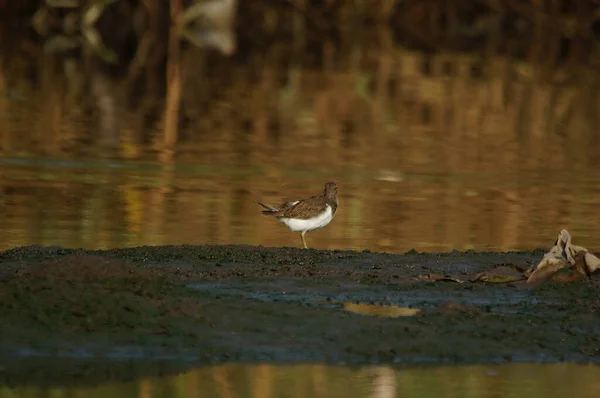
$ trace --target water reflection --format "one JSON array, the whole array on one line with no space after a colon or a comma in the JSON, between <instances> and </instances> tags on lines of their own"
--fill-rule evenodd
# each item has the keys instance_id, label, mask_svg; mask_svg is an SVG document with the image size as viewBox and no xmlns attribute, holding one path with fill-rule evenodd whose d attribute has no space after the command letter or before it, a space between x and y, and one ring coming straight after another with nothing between
<instances>
[{"instance_id":1,"label":"water reflection","mask_svg":"<svg viewBox=\"0 0 600 398\"><path fill-rule=\"evenodd\" d=\"M221 397L225 398L244 397L270 398L285 397L362 397L379 398L404 397L542 397L548 398L569 396L581 398L600 396L600 367L593 365L561 364L518 364L487 366L434 367L399 369L383 366L366 366L354 369L341 366L315 365L246 365L230 364L204 368L176 376L143 380L129 383L105 385L93 388L71 387L40 388L34 387L0 388L0 396L23 398L36 396L137 397L144 398L175 397Z\"/></svg>"},{"instance_id":2,"label":"water reflection","mask_svg":"<svg viewBox=\"0 0 600 398\"><path fill-rule=\"evenodd\" d=\"M313 248L369 249L402 252L413 248L424 251L529 249L546 246L562 227L574 232L582 246L596 248L600 237L600 225L595 223L600 183L598 127L600 123L598 73L583 61L560 68L537 52L528 59L498 52L460 52L450 45L433 52L404 46L394 34L395 25L380 24L375 28L360 27L363 38L345 35L340 45L329 39L308 44L310 31L305 19L294 14L292 36L257 46L253 28L238 30L239 45L219 54L172 40L161 48L161 23L150 18L139 33L124 24L113 33L129 39L113 44L118 55L132 49L131 59L113 67L87 51L50 52L43 41L15 28L3 33L12 39L9 48L0 51L0 218L0 249L33 243L100 248L146 244L221 243L299 246L297 236L261 216L254 200L290 199L318 192L325 181L335 180L340 187L340 210L332 224L314 234ZM150 2L140 2L135 13L161 15ZM483 37L495 48L511 47L495 34ZM277 27L280 16L265 11L261 18ZM109 39L111 31L99 19L97 29ZM544 35L539 41L559 39ZM252 14L246 8L238 17Z\"/></svg>"},{"instance_id":3,"label":"water reflection","mask_svg":"<svg viewBox=\"0 0 600 398\"><path fill-rule=\"evenodd\" d=\"M393 317L391 318L400 317L411 316L415 315L422 310L418 308L412 308L389 305L375 305L367 304L345 303L343 308L347 311L365 315L371 315L383 317Z\"/></svg>"},{"instance_id":4,"label":"water reflection","mask_svg":"<svg viewBox=\"0 0 600 398\"><path fill-rule=\"evenodd\" d=\"M307 176L298 176L292 167L276 167L282 177L265 178L272 166L222 169L210 166L183 165L173 168L125 162L63 163L57 161L18 163L0 160L2 168L0 210L0 249L35 243L70 247L105 248L142 245L186 244L247 244L277 246L301 246L296 235L261 214L255 199L278 201L278 192L285 192L289 199L317 192L331 175L318 170L306 171ZM589 221L597 208L592 186L568 178L554 183L554 187L569 187L580 194L572 193L556 195L535 184L522 186L521 200L508 199L499 187L512 185L511 180L497 176L492 188L488 178L467 175L461 182L457 175L432 177L424 174L408 174L403 183L380 182L366 171L355 174L351 171L337 171L340 189L340 212L329 226L313 233L312 248L366 249L402 252L414 248L426 251L476 248L497 250L528 249L547 246L558 225L572 225L582 245L596 247L600 226ZM560 196L560 209L555 208Z\"/></svg>"}]
</instances>

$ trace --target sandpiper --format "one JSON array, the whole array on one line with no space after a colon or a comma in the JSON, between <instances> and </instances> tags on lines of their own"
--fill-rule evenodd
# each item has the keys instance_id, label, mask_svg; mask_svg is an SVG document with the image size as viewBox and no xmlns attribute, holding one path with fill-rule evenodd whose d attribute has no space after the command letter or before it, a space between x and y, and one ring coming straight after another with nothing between
<instances>
[{"instance_id":1,"label":"sandpiper","mask_svg":"<svg viewBox=\"0 0 600 398\"><path fill-rule=\"evenodd\" d=\"M319 229L330 223L336 213L338 206L337 196L338 188L336 183L332 182L325 183L323 194L300 200L287 202L279 206L274 206L258 202L262 206L268 210L263 210L263 214L275 216L279 220L289 227L289 229L295 232L301 232L301 236L304 248L308 248L306 243L305 236L307 232Z\"/></svg>"}]
</instances>

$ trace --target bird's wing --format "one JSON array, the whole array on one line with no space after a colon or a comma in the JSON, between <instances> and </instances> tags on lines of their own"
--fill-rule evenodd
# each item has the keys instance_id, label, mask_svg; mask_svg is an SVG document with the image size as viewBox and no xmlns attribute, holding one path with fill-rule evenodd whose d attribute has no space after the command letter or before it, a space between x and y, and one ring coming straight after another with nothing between
<instances>
[{"instance_id":1,"label":"bird's wing","mask_svg":"<svg viewBox=\"0 0 600 398\"><path fill-rule=\"evenodd\" d=\"M324 196L313 196L313 197L303 200L295 202L293 205L282 209L274 215L277 217L303 219L308 219L316 216L326 210L326 202Z\"/></svg>"}]
</instances>

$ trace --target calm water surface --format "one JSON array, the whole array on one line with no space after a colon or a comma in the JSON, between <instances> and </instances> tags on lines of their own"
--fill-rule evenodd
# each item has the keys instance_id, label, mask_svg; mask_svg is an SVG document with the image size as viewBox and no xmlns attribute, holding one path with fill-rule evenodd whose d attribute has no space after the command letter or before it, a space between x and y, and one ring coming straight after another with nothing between
<instances>
[{"instance_id":1,"label":"calm water surface","mask_svg":"<svg viewBox=\"0 0 600 398\"><path fill-rule=\"evenodd\" d=\"M340 187L340 210L332 224L308 235L309 246L321 249L364 249L390 251L508 250L550 247L561 227L570 229L576 244L600 249L598 214L600 191L600 78L595 67L577 62L565 66L533 57L531 61L499 53L454 51L451 39L437 51L419 51L419 45L405 46L389 25L344 30L339 43L323 36L307 45L312 28L287 9L279 15L295 27L280 40L260 38L264 27L237 31L226 38L238 41L206 49L180 43L176 52L164 51L166 34L143 49L151 55L138 59L143 34L127 46L109 40L113 31L129 30L128 22L99 32L123 57L115 66L95 54L96 48L62 51L57 44L79 45L77 33L64 43L59 22L34 35L25 11L3 33L7 45L0 49L0 249L37 243L73 247L96 248L175 244L242 244L301 247L300 237L275 220L262 216L255 200L274 201L299 199L321 192L324 183L334 179ZM141 1L138 8L119 11L148 13ZM53 14L58 22L71 11L65 10ZM168 75L164 63L182 72Z\"/></svg>"},{"instance_id":2,"label":"calm water surface","mask_svg":"<svg viewBox=\"0 0 600 398\"><path fill-rule=\"evenodd\" d=\"M593 365L559 364L517 364L490 366L466 366L396 369L384 366L369 366L353 369L341 366L313 365L296 365L278 366L266 365L227 365L208 367L171 377L146 379L129 383L111 384L90 388L63 387L47 388L28 387L12 388L0 388L0 397L25 398L41 396L60 397L90 397L189 398L230 398L247 397L266 398L293 397L311 398L326 397L353 398L432 397L509 397L546 398L561 397L594 398L600 396L600 367Z\"/></svg>"},{"instance_id":3,"label":"calm water surface","mask_svg":"<svg viewBox=\"0 0 600 398\"><path fill-rule=\"evenodd\" d=\"M55 158L12 158L0 158L2 194L0 198L0 249L36 243L95 249L144 245L189 244L246 244L272 246L302 246L299 234L290 232L283 224L261 214L256 199L275 202L320 193L323 181L336 180L340 186L340 209L334 221L325 228L307 235L310 247L325 249L363 249L403 252L413 248L421 251L530 249L551 246L560 227L571 230L577 243L591 248L598 247L596 237L600 236L600 226L595 220L600 174L595 170L583 175L555 174L545 179L524 171L518 175L495 173L451 173L398 169L399 181L383 181L375 170L366 168L344 169L295 168L273 164L236 167L184 163L171 166L122 160L59 160Z\"/></svg>"}]
</instances>

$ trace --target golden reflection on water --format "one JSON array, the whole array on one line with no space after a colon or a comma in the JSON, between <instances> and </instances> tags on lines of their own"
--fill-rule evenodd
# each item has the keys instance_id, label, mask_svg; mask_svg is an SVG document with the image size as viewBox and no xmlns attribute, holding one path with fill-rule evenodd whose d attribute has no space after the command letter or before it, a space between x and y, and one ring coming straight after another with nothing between
<instances>
[{"instance_id":1,"label":"golden reflection on water","mask_svg":"<svg viewBox=\"0 0 600 398\"><path fill-rule=\"evenodd\" d=\"M91 248L173 244L243 244L301 247L300 238L275 220L262 216L255 200L296 199L319 193L326 181L335 180L340 188L340 210L328 227L306 235L311 248L365 249L401 252L414 248L420 251L529 249L549 246L561 227L572 231L580 245L593 249L599 246L600 224L596 222L600 182L598 126L600 122L600 97L597 74L580 65L569 80L554 82L547 66L501 57L443 51L430 54L398 46L385 28L371 47L330 53L324 43L325 64L321 69L302 66L302 53L290 63L281 62L282 42L244 60L212 56L193 48L181 48L181 66L176 62L177 97L171 101L153 90L137 95L127 76L112 75L77 58L43 51L31 43L25 43L28 55L0 53L0 250L33 243ZM146 76L149 82L163 81L164 75Z\"/></svg>"},{"instance_id":2,"label":"golden reflection on water","mask_svg":"<svg viewBox=\"0 0 600 398\"><path fill-rule=\"evenodd\" d=\"M109 384L91 388L73 387L38 388L34 387L0 388L0 397L26 398L37 396L84 396L88 398L100 397L179 398L227 398L248 397L257 398L300 397L381 398L404 397L479 397L486 396L502 398L515 397L542 398L563 397L594 398L600 396L600 368L596 365L561 364L525 364L430 367L397 369L386 366L365 366L353 369L346 367L317 364L295 365L250 365L232 364L207 367L170 377L156 378L121 384Z\"/></svg>"},{"instance_id":3,"label":"golden reflection on water","mask_svg":"<svg viewBox=\"0 0 600 398\"><path fill-rule=\"evenodd\" d=\"M172 170L119 163L123 168L114 168L107 161L100 166L76 165L59 165L51 162L47 164L20 165L8 163L2 164L0 211L0 250L34 243L93 249L145 245L188 244L241 244L302 247L299 234L288 231L284 225L271 218L263 216L254 200L277 201L280 195L290 199L318 193L331 174L314 171L312 177L296 177L291 167L284 172L289 178L264 178L266 168L250 170L195 170L193 166ZM403 183L380 181L365 173L355 178L350 173L338 172L336 180L340 186L340 209L333 222L324 229L307 234L309 246L315 248L365 249L401 252L414 248L420 251L445 251L455 249L497 250L526 249L549 246L558 227L568 227L577 237L578 244L594 248L600 235L600 226L591 221L597 207L593 187L570 180L570 188L582 194L549 192L536 185L524 185L518 199L507 197L501 186L510 186L512 182L499 176L492 185L489 177L447 175L434 177L409 173ZM563 185L559 180L554 187Z\"/></svg>"},{"instance_id":4,"label":"golden reflection on water","mask_svg":"<svg viewBox=\"0 0 600 398\"><path fill-rule=\"evenodd\" d=\"M366 304L344 303L344 310L347 311L364 315L370 315L384 317L392 317L390 318L411 316L415 315L422 310L418 308L412 308L389 305L376 305Z\"/></svg>"}]
</instances>

